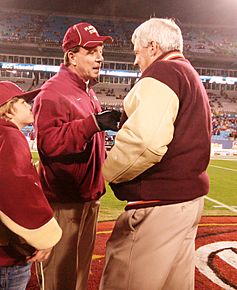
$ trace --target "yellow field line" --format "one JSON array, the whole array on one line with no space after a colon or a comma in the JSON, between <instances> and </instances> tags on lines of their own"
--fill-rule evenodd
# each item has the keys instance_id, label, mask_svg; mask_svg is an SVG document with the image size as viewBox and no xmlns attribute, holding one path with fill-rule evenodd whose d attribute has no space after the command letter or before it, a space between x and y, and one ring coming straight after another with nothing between
<instances>
[{"instance_id":1,"label":"yellow field line","mask_svg":"<svg viewBox=\"0 0 237 290\"><path fill-rule=\"evenodd\" d=\"M92 260L97 260L105 257L105 255L93 255L92 258Z\"/></svg>"},{"instance_id":2,"label":"yellow field line","mask_svg":"<svg viewBox=\"0 0 237 290\"><path fill-rule=\"evenodd\" d=\"M108 230L106 231L99 231L95 233L97 234L108 234L112 232L112 230Z\"/></svg>"},{"instance_id":3,"label":"yellow field line","mask_svg":"<svg viewBox=\"0 0 237 290\"><path fill-rule=\"evenodd\" d=\"M237 223L212 223L208 224L200 224L197 226L202 227L208 227L213 226L211 227L216 226L237 226Z\"/></svg>"}]
</instances>

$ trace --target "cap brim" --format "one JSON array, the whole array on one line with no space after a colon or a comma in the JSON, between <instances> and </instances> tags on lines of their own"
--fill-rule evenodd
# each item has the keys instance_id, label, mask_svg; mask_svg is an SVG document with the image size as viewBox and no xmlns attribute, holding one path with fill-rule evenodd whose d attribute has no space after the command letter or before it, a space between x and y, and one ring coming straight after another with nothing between
<instances>
[{"instance_id":1,"label":"cap brim","mask_svg":"<svg viewBox=\"0 0 237 290\"><path fill-rule=\"evenodd\" d=\"M113 38L109 36L99 36L98 38L97 36L95 40L91 40L87 42L83 45L83 47L88 48L92 48L104 43L109 43L109 44L113 43Z\"/></svg>"},{"instance_id":2,"label":"cap brim","mask_svg":"<svg viewBox=\"0 0 237 290\"><path fill-rule=\"evenodd\" d=\"M113 38L110 36L99 36L104 39L103 42L111 44L112 42L113 44Z\"/></svg>"},{"instance_id":3,"label":"cap brim","mask_svg":"<svg viewBox=\"0 0 237 290\"><path fill-rule=\"evenodd\" d=\"M33 100L38 94L41 90L42 89L37 89L27 92L25 92L19 95L17 95L17 97L22 98L27 102L29 102Z\"/></svg>"}]
</instances>

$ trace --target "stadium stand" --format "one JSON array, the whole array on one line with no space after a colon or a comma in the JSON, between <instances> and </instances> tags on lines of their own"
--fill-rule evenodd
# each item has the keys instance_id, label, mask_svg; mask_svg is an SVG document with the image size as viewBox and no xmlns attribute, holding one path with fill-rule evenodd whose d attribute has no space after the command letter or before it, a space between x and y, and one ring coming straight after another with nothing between
<instances>
[{"instance_id":1,"label":"stadium stand","mask_svg":"<svg viewBox=\"0 0 237 290\"><path fill-rule=\"evenodd\" d=\"M110 35L115 39L114 43L105 47L105 60L99 82L95 87L96 93L101 102L103 109L112 108L122 111L122 101L137 78L138 74L133 65L133 56L130 38L133 31L139 24L141 20L129 19L97 17L85 15L62 15L38 11L17 10L1 9L0 14L0 80L9 79L21 86L25 90L40 87L42 83L55 74L54 70L43 68L44 64L56 68L64 59L60 48L62 39L67 27L80 21L93 23L102 34ZM202 78L203 83L208 93L210 103L213 113L213 141L218 143L237 140L237 64L236 60L237 50L237 32L234 27L222 26L181 24L184 38L184 54L193 64ZM114 139L114 134L109 132L105 138L109 149ZM28 139L33 128L27 128L24 132ZM41 69L34 70L33 65L42 65ZM130 71L135 75L129 75Z\"/></svg>"},{"instance_id":2,"label":"stadium stand","mask_svg":"<svg viewBox=\"0 0 237 290\"><path fill-rule=\"evenodd\" d=\"M91 16L59 15L50 14L43 12L37 12L6 10L2 9L0 12L0 40L6 42L33 43L50 46L57 46L59 45L68 26L81 21L91 21ZM235 56L237 55L237 32L235 28L226 26L219 27L215 26L204 26L202 25L194 26L190 24L181 24L185 45L185 51L189 53L208 54L217 54ZM99 18L97 19L93 18L93 23L103 35L109 34L115 39L114 43L110 45L110 47L127 49L131 48L131 43L130 39L132 33L139 23L139 20L128 20Z\"/></svg>"}]
</instances>

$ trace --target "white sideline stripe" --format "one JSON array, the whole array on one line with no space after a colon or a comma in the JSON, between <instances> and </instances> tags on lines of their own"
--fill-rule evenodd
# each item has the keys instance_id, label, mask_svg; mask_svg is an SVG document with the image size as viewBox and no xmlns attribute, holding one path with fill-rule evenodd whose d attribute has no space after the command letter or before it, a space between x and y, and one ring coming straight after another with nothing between
<instances>
[{"instance_id":1,"label":"white sideline stripe","mask_svg":"<svg viewBox=\"0 0 237 290\"><path fill-rule=\"evenodd\" d=\"M237 172L237 169L233 169L219 166L214 165L210 165L208 166L213 167L226 170Z\"/></svg>"},{"instance_id":2,"label":"white sideline stripe","mask_svg":"<svg viewBox=\"0 0 237 290\"><path fill-rule=\"evenodd\" d=\"M223 158L225 157L221 158L218 158L212 157L209 159L214 160L229 161L237 162L237 160L236 156L232 156L232 158L230 157Z\"/></svg>"},{"instance_id":3,"label":"white sideline stripe","mask_svg":"<svg viewBox=\"0 0 237 290\"><path fill-rule=\"evenodd\" d=\"M205 196L205 200L206 199L223 207L230 210L231 211L235 213L237 213L237 209L234 208L218 201L209 197Z\"/></svg>"},{"instance_id":4,"label":"white sideline stripe","mask_svg":"<svg viewBox=\"0 0 237 290\"><path fill-rule=\"evenodd\" d=\"M215 208L222 208L224 206L217 205L212 206ZM237 206L230 206L232 207L237 209Z\"/></svg>"}]
</instances>

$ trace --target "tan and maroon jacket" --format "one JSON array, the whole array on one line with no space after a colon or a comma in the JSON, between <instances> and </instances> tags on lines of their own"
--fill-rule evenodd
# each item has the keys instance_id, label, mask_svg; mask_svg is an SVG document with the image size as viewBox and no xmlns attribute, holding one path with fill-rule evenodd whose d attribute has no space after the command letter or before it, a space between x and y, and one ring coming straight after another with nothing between
<instances>
[{"instance_id":1,"label":"tan and maroon jacket","mask_svg":"<svg viewBox=\"0 0 237 290\"><path fill-rule=\"evenodd\" d=\"M8 248L9 237L6 228L23 238L29 244L37 249L46 249L55 245L61 237L61 230L53 216L53 213L42 190L37 172L33 163L28 143L22 132L13 123L0 118L0 266L8 266L16 263L15 259L10 254Z\"/></svg>"},{"instance_id":2,"label":"tan and maroon jacket","mask_svg":"<svg viewBox=\"0 0 237 290\"><path fill-rule=\"evenodd\" d=\"M207 194L209 189L209 182L206 170L209 162L211 134L211 116L208 98L198 74L188 61L176 50L160 57L145 70L140 78L128 94L124 100L124 112L127 117L116 137L115 144L109 153L104 165L103 171L115 194L119 199L129 201L128 207L147 206L162 204L169 204L191 200Z\"/></svg>"}]
</instances>

